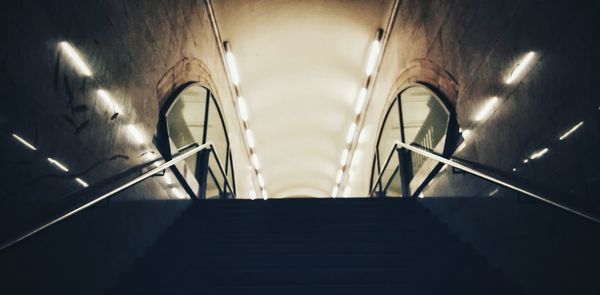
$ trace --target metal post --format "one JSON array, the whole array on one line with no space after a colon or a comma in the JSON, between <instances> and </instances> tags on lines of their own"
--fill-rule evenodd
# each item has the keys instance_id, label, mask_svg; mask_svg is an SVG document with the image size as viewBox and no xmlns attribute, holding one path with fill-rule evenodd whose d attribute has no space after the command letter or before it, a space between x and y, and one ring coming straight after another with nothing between
<instances>
[{"instance_id":1,"label":"metal post","mask_svg":"<svg viewBox=\"0 0 600 295\"><path fill-rule=\"evenodd\" d=\"M404 148L398 149L399 164L400 182L401 182L402 194L403 197L410 197L410 187L409 187L411 176L411 169L410 165L411 161L409 152Z\"/></svg>"},{"instance_id":2,"label":"metal post","mask_svg":"<svg viewBox=\"0 0 600 295\"><path fill-rule=\"evenodd\" d=\"M207 149L200 152L197 157L196 162L196 175L200 188L198 199L206 199L207 182L209 163L209 158L211 150Z\"/></svg>"}]
</instances>

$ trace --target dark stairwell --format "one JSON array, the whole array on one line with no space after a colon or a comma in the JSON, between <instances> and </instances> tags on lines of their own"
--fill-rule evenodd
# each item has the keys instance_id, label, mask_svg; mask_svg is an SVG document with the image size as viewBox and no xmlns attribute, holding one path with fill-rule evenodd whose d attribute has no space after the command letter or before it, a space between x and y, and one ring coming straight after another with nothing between
<instances>
[{"instance_id":1,"label":"dark stairwell","mask_svg":"<svg viewBox=\"0 0 600 295\"><path fill-rule=\"evenodd\" d=\"M189 207L135 263L130 270L121 275L116 286L109 290L108 294L259 294L364 294L368 293L377 294L405 293L410 294L518 294L500 271L493 269L484 258L463 242L417 201L410 199L294 199L261 201L223 200L199 202Z\"/></svg>"}]
</instances>

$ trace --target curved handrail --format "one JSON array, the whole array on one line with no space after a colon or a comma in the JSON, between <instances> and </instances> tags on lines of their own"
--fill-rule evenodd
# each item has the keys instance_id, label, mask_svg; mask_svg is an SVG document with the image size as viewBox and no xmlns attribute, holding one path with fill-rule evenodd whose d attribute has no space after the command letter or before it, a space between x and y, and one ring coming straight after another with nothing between
<instances>
[{"instance_id":1,"label":"curved handrail","mask_svg":"<svg viewBox=\"0 0 600 295\"><path fill-rule=\"evenodd\" d=\"M369 193L369 197L372 197L375 192L377 186L381 181L381 179L391 160L391 158L395 151L397 151L397 145L398 144L394 143L391 148L389 152L385 162L381 170L378 174L376 181L372 187Z\"/></svg>"},{"instance_id":2,"label":"curved handrail","mask_svg":"<svg viewBox=\"0 0 600 295\"><path fill-rule=\"evenodd\" d=\"M45 223L40 226L4 243L0 247L0 251L1 251L37 233L51 226L72 216L77 213L94 205L101 201L111 197L116 194L141 182L172 166L189 157L201 151L206 150L213 151L213 144L209 142L201 145L194 143L182 149L185 151L179 153L171 158L171 159L155 167L126 182L90 201L71 210L64 214ZM220 170L224 175L226 175L218 159L218 155L214 152L215 157ZM230 187L227 180L227 177L225 176L226 185Z\"/></svg>"},{"instance_id":3,"label":"curved handrail","mask_svg":"<svg viewBox=\"0 0 600 295\"><path fill-rule=\"evenodd\" d=\"M408 150L424 156L431 159L453 167L487 180L499 185L521 193L541 201L559 208L587 219L596 223L600 223L600 219L591 215L582 212L551 200L541 195L523 187L510 182L510 181L500 179L487 173L480 171L477 169L455 161L451 159L448 159L434 153L422 149L409 144L404 143L400 141L395 141L392 148L397 149L399 148Z\"/></svg>"}]
</instances>

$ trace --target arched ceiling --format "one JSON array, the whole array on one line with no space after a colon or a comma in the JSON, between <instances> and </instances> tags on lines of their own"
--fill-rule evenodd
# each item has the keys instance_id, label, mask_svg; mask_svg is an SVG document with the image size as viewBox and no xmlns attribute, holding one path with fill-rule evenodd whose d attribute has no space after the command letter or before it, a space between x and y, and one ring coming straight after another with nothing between
<instances>
[{"instance_id":1,"label":"arched ceiling","mask_svg":"<svg viewBox=\"0 0 600 295\"><path fill-rule=\"evenodd\" d=\"M346 133L354 117L354 105L365 76L364 72L370 46L375 37L376 30L385 26L386 18L394 1L322 1L318 0L300 1L276 0L251 1L239 0L223 0L212 2L222 39L230 42L239 69L241 92L246 99L250 115L249 123L253 131L262 172L270 197L309 196L328 196L335 183L341 153L345 146Z\"/></svg>"}]
</instances>

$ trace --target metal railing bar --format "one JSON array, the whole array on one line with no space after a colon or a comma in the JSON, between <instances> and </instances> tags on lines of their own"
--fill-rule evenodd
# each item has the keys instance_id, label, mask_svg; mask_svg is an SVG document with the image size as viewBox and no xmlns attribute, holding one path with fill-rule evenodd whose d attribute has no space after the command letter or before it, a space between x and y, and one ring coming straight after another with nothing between
<instances>
[{"instance_id":1,"label":"metal railing bar","mask_svg":"<svg viewBox=\"0 0 600 295\"><path fill-rule=\"evenodd\" d=\"M176 155L170 160L128 181L105 193L91 201L79 206L60 216L17 237L1 245L0 250L1 251L35 234L75 214L96 204L101 201L106 199L153 176L158 172L164 170L193 155L201 151L212 147L212 143L208 143L200 145L196 143L185 147L190 149L186 150Z\"/></svg>"},{"instance_id":2,"label":"metal railing bar","mask_svg":"<svg viewBox=\"0 0 600 295\"><path fill-rule=\"evenodd\" d=\"M378 184L379 184L384 173L391 160L391 156L395 154L395 152L397 149L397 144L395 143L391 148L387 158L381 170L378 174L376 181L371 189L369 193L369 197L372 197L375 191Z\"/></svg>"},{"instance_id":3,"label":"metal railing bar","mask_svg":"<svg viewBox=\"0 0 600 295\"><path fill-rule=\"evenodd\" d=\"M211 146L211 152L212 152L215 159L218 167L220 171L224 178L225 185L233 195L234 199L235 198L235 194L229 183L229 181L227 177L227 175L220 162L218 154L216 150Z\"/></svg>"},{"instance_id":4,"label":"metal railing bar","mask_svg":"<svg viewBox=\"0 0 600 295\"><path fill-rule=\"evenodd\" d=\"M394 147L400 147L422 155L455 168L459 169L497 184L521 193L536 199L587 219L600 224L600 219L558 203L540 195L519 186L499 179L486 173L476 170L476 169L443 157L438 155L399 141L395 141Z\"/></svg>"}]
</instances>

